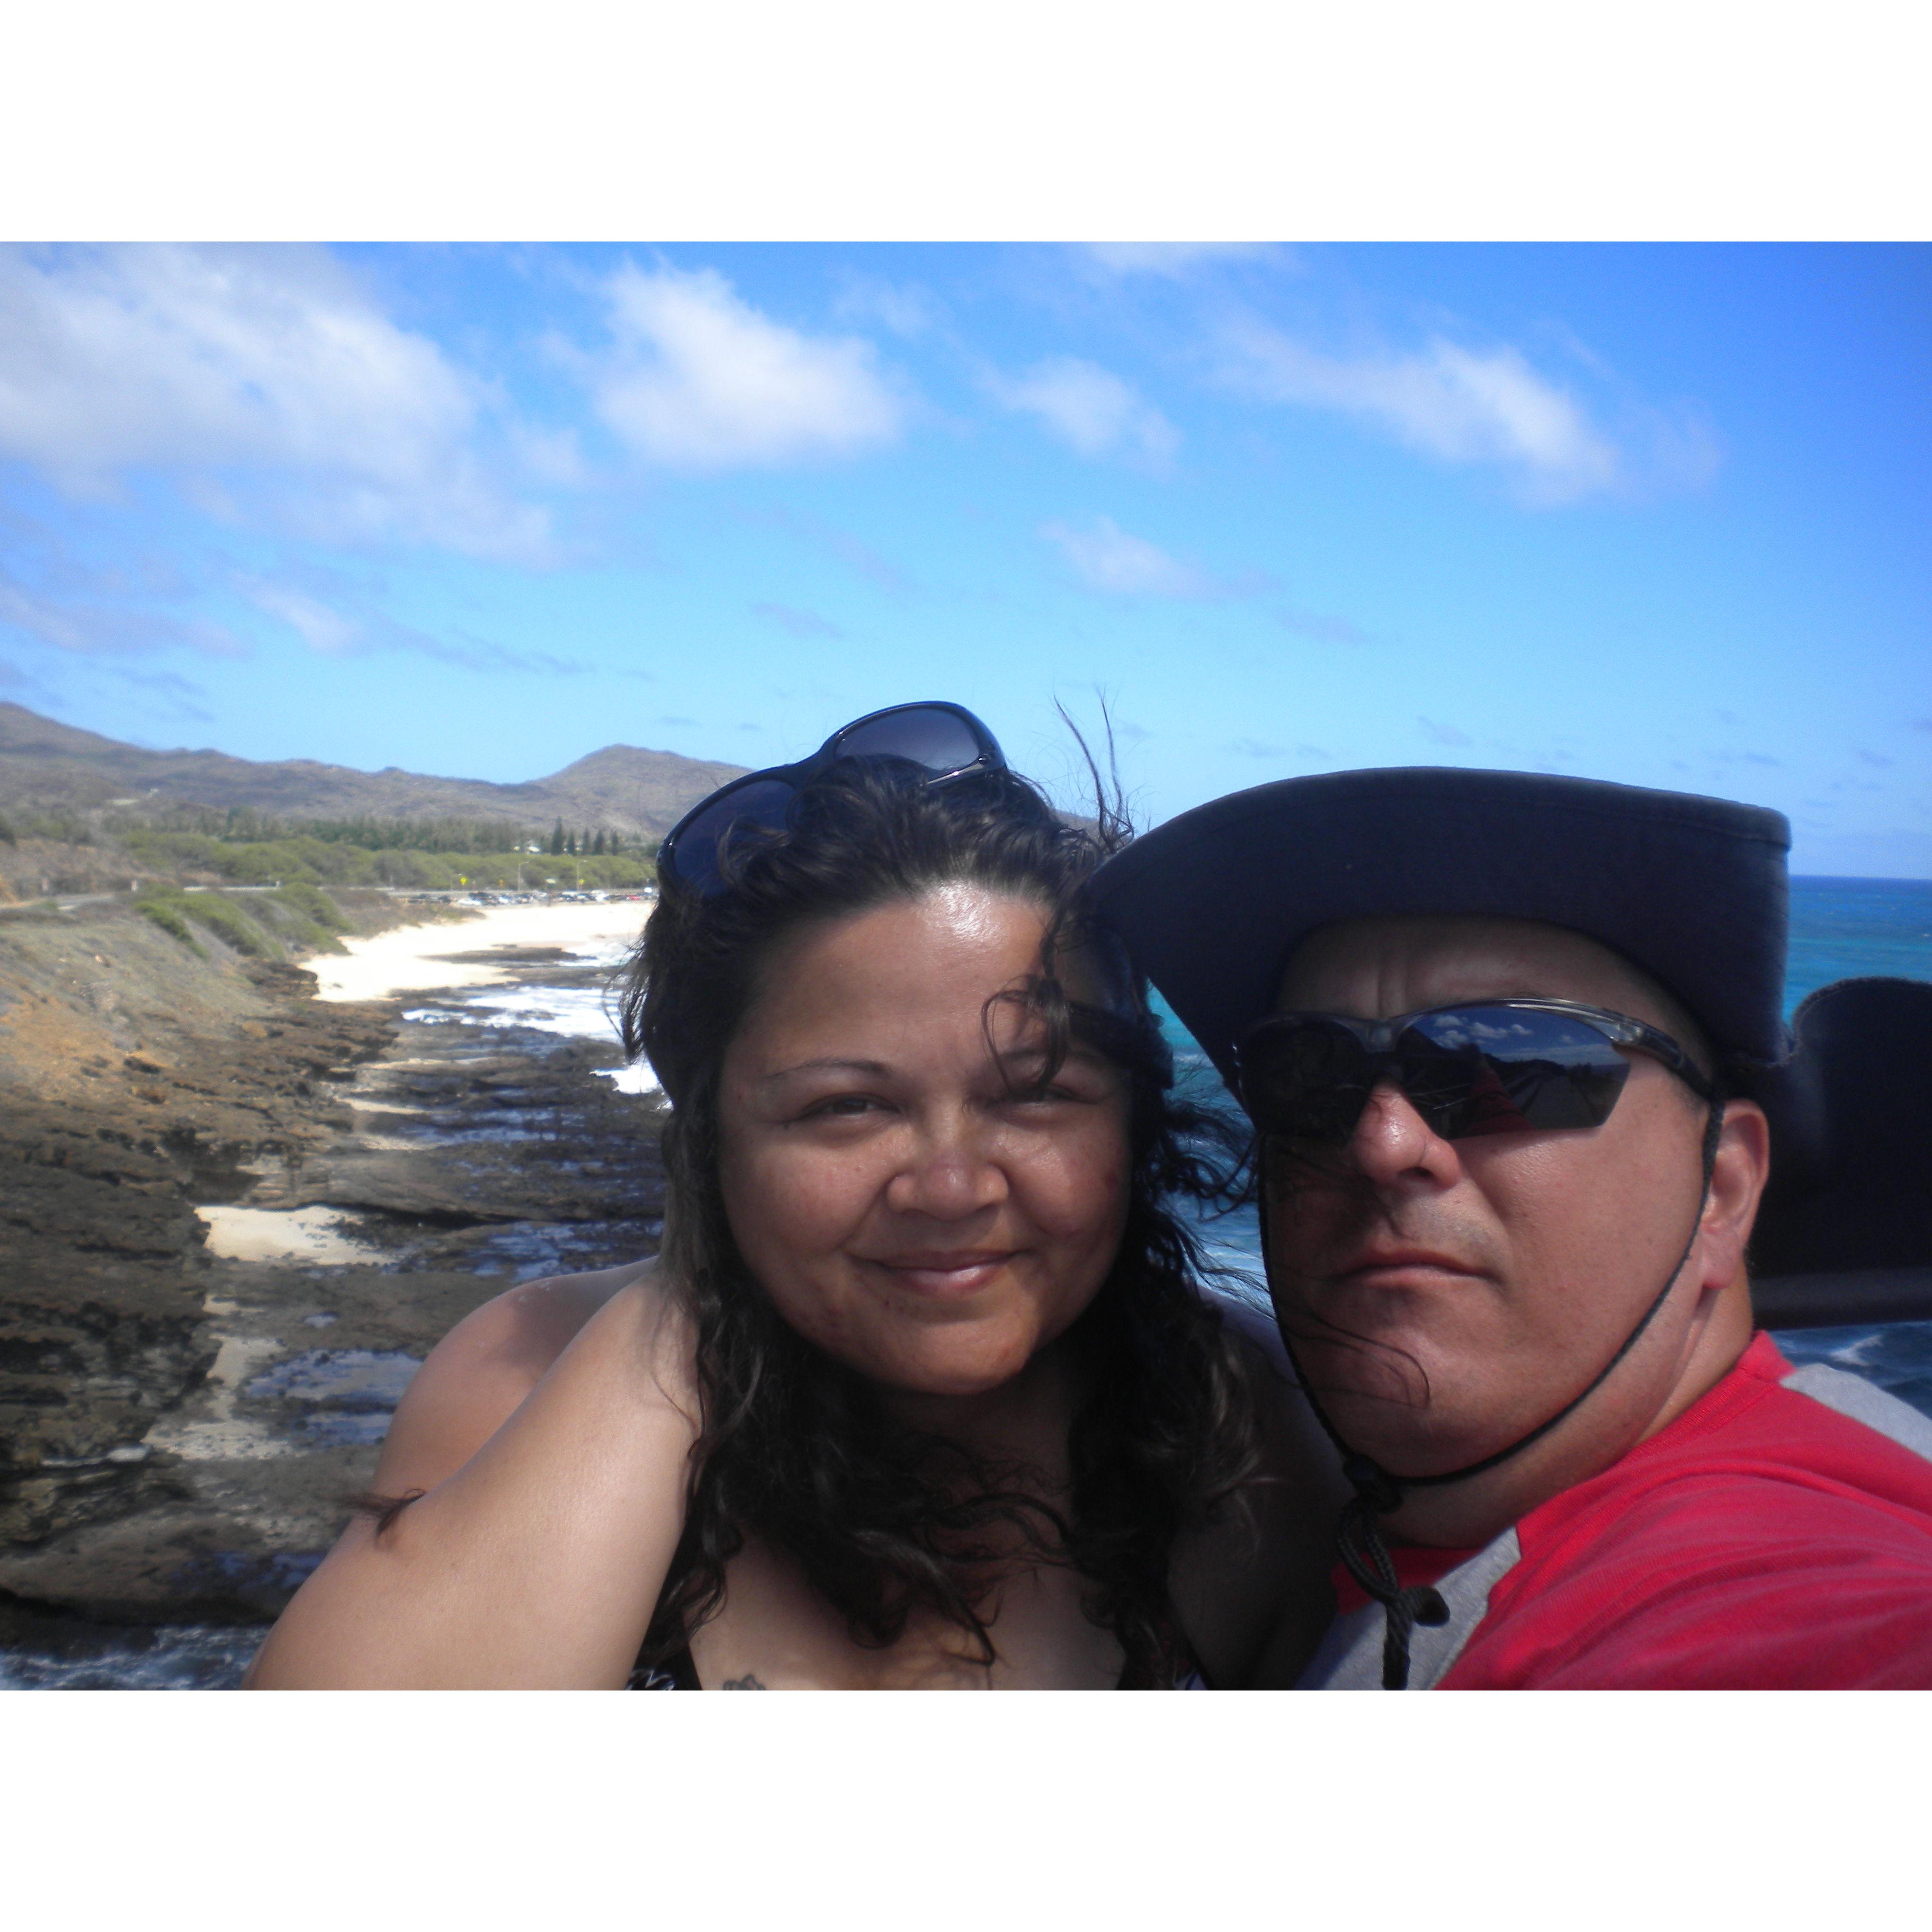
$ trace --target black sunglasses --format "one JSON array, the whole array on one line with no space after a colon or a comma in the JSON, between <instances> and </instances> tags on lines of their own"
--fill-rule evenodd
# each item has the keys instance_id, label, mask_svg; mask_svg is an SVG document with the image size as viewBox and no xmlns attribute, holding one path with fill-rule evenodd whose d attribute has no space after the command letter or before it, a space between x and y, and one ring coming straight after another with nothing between
<instances>
[{"instance_id":1,"label":"black sunglasses","mask_svg":"<svg viewBox=\"0 0 1932 1932\"><path fill-rule=\"evenodd\" d=\"M790 764L750 773L733 781L701 801L677 823L659 848L660 877L675 878L704 896L714 896L726 886L720 859L730 836L742 827L754 831L783 831L789 826L791 807L801 789L834 764L844 758L895 761L910 766L926 786L936 786L976 773L1006 769L1004 754L986 726L964 707L941 700L898 705L870 714L837 730L810 757Z\"/></svg>"},{"instance_id":2,"label":"black sunglasses","mask_svg":"<svg viewBox=\"0 0 1932 1932\"><path fill-rule=\"evenodd\" d=\"M1434 1134L1448 1140L1501 1132L1598 1126L1610 1117L1630 1070L1619 1048L1642 1052L1659 1060L1708 1102L1714 1090L1678 1042L1647 1024L1611 1011L1558 999L1511 998L1458 1004L1375 1021L1322 1013L1291 1012L1273 1016L1252 1027L1235 1047L1238 1094L1258 1132L1310 1147L1339 1147L1352 1135L1374 1088L1386 1082L1397 1085Z\"/></svg>"}]
</instances>

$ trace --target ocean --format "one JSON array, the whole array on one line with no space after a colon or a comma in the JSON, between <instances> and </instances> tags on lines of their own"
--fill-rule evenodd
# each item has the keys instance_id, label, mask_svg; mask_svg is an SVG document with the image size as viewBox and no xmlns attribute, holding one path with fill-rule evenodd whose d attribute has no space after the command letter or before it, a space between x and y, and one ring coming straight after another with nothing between
<instances>
[{"instance_id":1,"label":"ocean","mask_svg":"<svg viewBox=\"0 0 1932 1932\"><path fill-rule=\"evenodd\" d=\"M1932 882L1800 877L1792 880L1790 937L1786 992L1787 1018L1810 992L1840 978L1884 975L1932 980ZM1783 1331L1776 1339L1794 1363L1823 1360L1856 1372L1932 1415L1932 1322L1868 1327ZM1202 1220L1198 1228L1213 1260L1244 1276L1247 1294L1264 1303L1258 1226L1252 1207ZM1207 1099L1219 1098L1225 1093L1204 1054L1165 1004L1157 1002L1184 1088Z\"/></svg>"}]
</instances>

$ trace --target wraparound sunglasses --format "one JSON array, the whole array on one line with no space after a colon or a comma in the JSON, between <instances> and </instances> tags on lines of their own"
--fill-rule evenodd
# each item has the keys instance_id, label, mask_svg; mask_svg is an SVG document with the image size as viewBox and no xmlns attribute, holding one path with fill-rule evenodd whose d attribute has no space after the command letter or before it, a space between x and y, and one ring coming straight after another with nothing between
<instances>
[{"instance_id":1,"label":"wraparound sunglasses","mask_svg":"<svg viewBox=\"0 0 1932 1932\"><path fill-rule=\"evenodd\" d=\"M936 786L976 773L1006 769L1004 757L988 728L964 708L943 700L897 705L862 717L836 731L811 756L794 764L754 772L734 780L700 802L677 823L659 848L660 874L675 878L704 896L715 896L727 885L719 860L733 833L742 827L758 832L787 830L794 802L805 785L842 758L896 761L914 767L926 786Z\"/></svg>"},{"instance_id":2,"label":"wraparound sunglasses","mask_svg":"<svg viewBox=\"0 0 1932 1932\"><path fill-rule=\"evenodd\" d=\"M1514 998L1451 1005L1376 1021L1308 1012L1277 1014L1258 1022L1235 1047L1238 1094L1258 1132L1310 1147L1338 1147L1352 1136L1375 1087L1387 1082L1397 1085L1434 1133L1448 1140L1502 1132L1598 1126L1610 1117L1630 1071L1622 1048L1642 1052L1660 1060L1708 1102L1714 1089L1676 1040L1642 1022L1607 1010L1558 999Z\"/></svg>"}]
</instances>

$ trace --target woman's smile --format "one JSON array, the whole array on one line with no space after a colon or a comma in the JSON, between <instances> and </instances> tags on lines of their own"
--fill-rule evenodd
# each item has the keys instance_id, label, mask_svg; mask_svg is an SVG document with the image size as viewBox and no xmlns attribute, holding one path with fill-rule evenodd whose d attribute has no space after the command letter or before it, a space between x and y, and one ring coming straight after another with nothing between
<instances>
[{"instance_id":1,"label":"woman's smile","mask_svg":"<svg viewBox=\"0 0 1932 1932\"><path fill-rule=\"evenodd\" d=\"M1015 1250L1000 1250L898 1254L880 1257L854 1256L862 1267L876 1269L888 1277L895 1289L941 1300L964 1299L986 1288L1015 1258Z\"/></svg>"}]
</instances>

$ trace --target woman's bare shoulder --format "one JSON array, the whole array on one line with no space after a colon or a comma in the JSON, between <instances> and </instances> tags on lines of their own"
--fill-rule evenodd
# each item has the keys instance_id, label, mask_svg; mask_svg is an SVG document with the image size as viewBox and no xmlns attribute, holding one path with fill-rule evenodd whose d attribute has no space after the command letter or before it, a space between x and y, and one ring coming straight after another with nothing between
<instances>
[{"instance_id":1,"label":"woman's bare shoulder","mask_svg":"<svg viewBox=\"0 0 1932 1932\"><path fill-rule=\"evenodd\" d=\"M654 1259L597 1271L547 1277L520 1284L478 1306L442 1336L412 1380L390 1426L373 1486L388 1496L432 1487L468 1460L510 1417L594 1316L626 1290L655 1302L663 1299Z\"/></svg>"},{"instance_id":2,"label":"woman's bare shoulder","mask_svg":"<svg viewBox=\"0 0 1932 1932\"><path fill-rule=\"evenodd\" d=\"M648 1258L602 1270L544 1277L519 1284L482 1304L448 1332L429 1360L445 1354L491 1365L527 1378L532 1386L594 1315L622 1290L634 1284L655 1281L656 1261Z\"/></svg>"}]
</instances>

